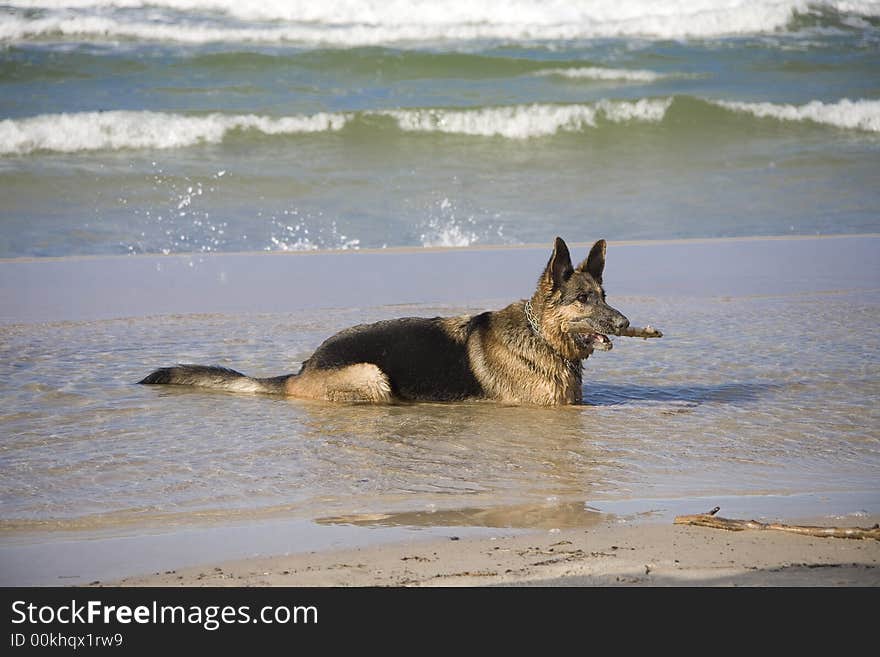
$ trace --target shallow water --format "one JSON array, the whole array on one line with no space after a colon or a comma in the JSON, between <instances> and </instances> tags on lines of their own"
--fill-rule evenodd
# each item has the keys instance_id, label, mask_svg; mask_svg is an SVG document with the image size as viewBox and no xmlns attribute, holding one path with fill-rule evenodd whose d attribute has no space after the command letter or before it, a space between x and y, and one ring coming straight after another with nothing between
<instances>
[{"instance_id":1,"label":"shallow water","mask_svg":"<svg viewBox=\"0 0 880 657\"><path fill-rule=\"evenodd\" d=\"M547 256L546 248L425 252L117 258L0 262L0 565L0 580L8 584L79 582L208 560L400 539L403 532L476 531L585 527L610 513L625 517L701 511L722 502L729 511L777 518L880 514L880 338L874 330L880 318L880 237L611 244L606 276L610 302L634 322L663 328L662 340L616 339L613 351L596 354L585 362L584 405L551 409L505 406L486 402L381 406L330 404L133 383L155 367L180 362L217 363L261 377L294 371L326 336L349 325L400 316L461 314L501 307L512 289L527 293ZM432 302L387 305L386 299L419 295Z\"/></svg>"},{"instance_id":2,"label":"shallow water","mask_svg":"<svg viewBox=\"0 0 880 657\"><path fill-rule=\"evenodd\" d=\"M843 283L870 285L876 266L841 272L829 290L778 292L779 285L734 296L610 296L609 301L635 321L661 327L667 335L661 340L616 339L615 349L585 361L584 406L553 409L510 407L490 403L371 405L339 405L186 389L136 386L134 382L155 367L175 362L218 363L261 377L293 371L327 335L352 324L405 315L448 315L479 311L493 304L378 306L300 310L296 312L170 315L104 320L9 324L0 328L0 389L2 530L10 531L188 525L192 523L276 517L368 519L373 514L412 512L444 512L509 508L525 510L513 526L530 526L527 509L549 505L558 510L632 499L864 492L864 503L880 503L880 410L880 339L874 329L880 319L880 289L845 289ZM673 246L649 247L657 254Z\"/></svg>"}]
</instances>

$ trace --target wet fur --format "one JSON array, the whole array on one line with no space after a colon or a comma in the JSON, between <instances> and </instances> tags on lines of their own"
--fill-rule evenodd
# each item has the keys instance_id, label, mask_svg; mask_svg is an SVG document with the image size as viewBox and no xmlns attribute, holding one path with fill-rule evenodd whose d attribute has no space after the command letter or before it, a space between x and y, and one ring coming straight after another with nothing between
<instances>
[{"instance_id":1,"label":"wet fur","mask_svg":"<svg viewBox=\"0 0 880 657\"><path fill-rule=\"evenodd\" d=\"M592 355L593 347L568 332L571 323L587 324L598 333L614 333L630 324L625 317L606 303L602 283L606 246L604 239L597 242L584 262L573 268L565 241L556 237L553 252L529 301L540 332L531 327L526 311L526 301L517 301L502 309L472 316L397 319L350 327L325 340L295 374L266 378L252 378L226 368L196 365L181 365L158 369L138 383L190 385L239 392L257 392L331 401L387 403L397 401L457 401L473 399L490 399L505 403L551 405L581 403L582 361Z\"/></svg>"}]
</instances>

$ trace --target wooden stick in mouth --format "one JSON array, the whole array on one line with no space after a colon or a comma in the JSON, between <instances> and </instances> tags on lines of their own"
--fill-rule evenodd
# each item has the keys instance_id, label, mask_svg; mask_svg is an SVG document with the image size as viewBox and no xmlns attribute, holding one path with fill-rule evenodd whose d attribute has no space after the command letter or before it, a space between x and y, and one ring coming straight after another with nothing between
<instances>
[{"instance_id":1,"label":"wooden stick in mouth","mask_svg":"<svg viewBox=\"0 0 880 657\"><path fill-rule=\"evenodd\" d=\"M663 333L661 331L650 326L644 327L629 327L620 331L616 335L627 337L637 337L645 339L652 338L658 338L663 337Z\"/></svg>"},{"instance_id":2,"label":"wooden stick in mouth","mask_svg":"<svg viewBox=\"0 0 880 657\"><path fill-rule=\"evenodd\" d=\"M568 329L570 333L583 333L587 334L596 333L604 333L626 337L636 337L646 339L663 337L663 332L650 326L642 327L628 327L616 332L612 332L598 331L586 322L571 322Z\"/></svg>"},{"instance_id":3,"label":"wooden stick in mouth","mask_svg":"<svg viewBox=\"0 0 880 657\"><path fill-rule=\"evenodd\" d=\"M760 530L772 530L783 531L824 538L830 537L835 538L866 539L880 540L880 524L875 524L872 528L849 527L826 527L799 525L789 525L778 523L763 523L752 520L743 520L722 518L715 515L721 508L716 507L710 511L702 514L675 516L674 524L703 526L707 527L732 531L741 531L749 529Z\"/></svg>"}]
</instances>

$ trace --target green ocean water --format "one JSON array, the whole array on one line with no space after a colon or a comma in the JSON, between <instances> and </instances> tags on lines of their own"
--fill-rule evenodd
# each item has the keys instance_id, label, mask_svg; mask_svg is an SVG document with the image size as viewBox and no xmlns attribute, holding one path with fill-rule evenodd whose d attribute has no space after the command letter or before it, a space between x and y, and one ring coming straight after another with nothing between
<instances>
[{"instance_id":1,"label":"green ocean water","mask_svg":"<svg viewBox=\"0 0 880 657\"><path fill-rule=\"evenodd\" d=\"M286 5L157 2L150 5L11 1L0 12L0 257L543 243L557 234L576 240L877 232L880 228L880 12L875 3L694 3L691 11L625 3L615 10L607 3L448 3L440 13L414 1L405 13L377 3L309 5L302 16Z\"/></svg>"}]
</instances>

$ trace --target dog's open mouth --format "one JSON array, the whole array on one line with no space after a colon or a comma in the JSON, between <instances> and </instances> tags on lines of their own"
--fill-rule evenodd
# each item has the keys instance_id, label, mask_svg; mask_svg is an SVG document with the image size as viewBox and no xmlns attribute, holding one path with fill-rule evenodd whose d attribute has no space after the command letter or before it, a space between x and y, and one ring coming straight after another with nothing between
<instances>
[{"instance_id":1,"label":"dog's open mouth","mask_svg":"<svg viewBox=\"0 0 880 657\"><path fill-rule=\"evenodd\" d=\"M574 339L580 348L603 351L607 351L613 349L613 343L609 337L605 335L597 333L574 333Z\"/></svg>"}]
</instances>

